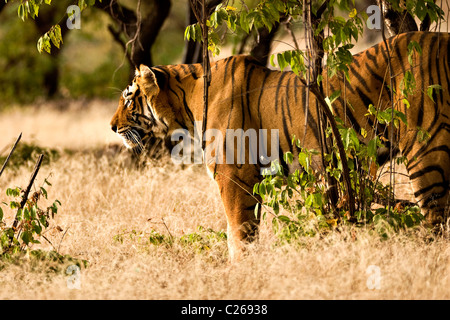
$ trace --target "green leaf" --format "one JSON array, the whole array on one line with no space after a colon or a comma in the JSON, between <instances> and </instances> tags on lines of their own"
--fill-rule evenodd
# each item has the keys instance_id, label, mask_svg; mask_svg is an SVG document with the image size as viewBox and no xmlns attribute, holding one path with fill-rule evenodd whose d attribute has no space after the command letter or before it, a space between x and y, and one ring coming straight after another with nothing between
<instances>
[{"instance_id":1,"label":"green leaf","mask_svg":"<svg viewBox=\"0 0 450 320\"><path fill-rule=\"evenodd\" d=\"M403 112L396 110L395 109L395 114L396 118L399 118L406 126L407 124L407 117Z\"/></svg>"},{"instance_id":2,"label":"green leaf","mask_svg":"<svg viewBox=\"0 0 450 320\"><path fill-rule=\"evenodd\" d=\"M185 30L184 36L184 40L185 40L189 41L190 39L190 26L187 26Z\"/></svg>"},{"instance_id":3,"label":"green leaf","mask_svg":"<svg viewBox=\"0 0 450 320\"><path fill-rule=\"evenodd\" d=\"M340 131L342 138L343 146L344 144L344 149L348 150L348 148L350 144L350 140L349 129L345 128L346 129L341 129Z\"/></svg>"},{"instance_id":4,"label":"green leaf","mask_svg":"<svg viewBox=\"0 0 450 320\"><path fill-rule=\"evenodd\" d=\"M338 16L334 16L336 17L333 17L334 21L338 23L337 24L342 26L346 24L346 20L342 17Z\"/></svg>"},{"instance_id":5,"label":"green leaf","mask_svg":"<svg viewBox=\"0 0 450 320\"><path fill-rule=\"evenodd\" d=\"M272 56L271 54L270 61L271 66L276 67L275 60L274 62L275 54L273 54Z\"/></svg>"},{"instance_id":6,"label":"green leaf","mask_svg":"<svg viewBox=\"0 0 450 320\"><path fill-rule=\"evenodd\" d=\"M0 223L2 221L4 216L3 210L0 206Z\"/></svg>"},{"instance_id":7,"label":"green leaf","mask_svg":"<svg viewBox=\"0 0 450 320\"><path fill-rule=\"evenodd\" d=\"M21 234L21 238L23 242L27 245L31 242L32 238L32 236L30 232L29 231L25 231Z\"/></svg>"},{"instance_id":8,"label":"green leaf","mask_svg":"<svg viewBox=\"0 0 450 320\"><path fill-rule=\"evenodd\" d=\"M259 190L259 183L255 183L255 185L253 187L253 194L258 194Z\"/></svg>"},{"instance_id":9,"label":"green leaf","mask_svg":"<svg viewBox=\"0 0 450 320\"><path fill-rule=\"evenodd\" d=\"M414 226L414 222L411 217L410 215L407 215L404 217L406 226L409 227L409 228Z\"/></svg>"},{"instance_id":10,"label":"green leaf","mask_svg":"<svg viewBox=\"0 0 450 320\"><path fill-rule=\"evenodd\" d=\"M277 218L279 221L287 223L291 222L291 219L288 217L284 215L279 215Z\"/></svg>"},{"instance_id":11,"label":"green leaf","mask_svg":"<svg viewBox=\"0 0 450 320\"><path fill-rule=\"evenodd\" d=\"M86 1L87 0L78 0L78 6L82 12L87 6Z\"/></svg>"},{"instance_id":12,"label":"green leaf","mask_svg":"<svg viewBox=\"0 0 450 320\"><path fill-rule=\"evenodd\" d=\"M32 6L32 10L33 10L31 14L33 19L38 16L40 6L39 8L39 5L33 3Z\"/></svg>"},{"instance_id":13,"label":"green leaf","mask_svg":"<svg viewBox=\"0 0 450 320\"><path fill-rule=\"evenodd\" d=\"M435 90L441 90L442 88L442 86L438 84L434 84L436 85L432 85L428 86L427 90L427 94L430 99L435 103L433 96L434 89Z\"/></svg>"},{"instance_id":14,"label":"green leaf","mask_svg":"<svg viewBox=\"0 0 450 320\"><path fill-rule=\"evenodd\" d=\"M419 127L417 127L418 132L417 133L417 140L422 143L423 142L425 142L429 140L430 136L429 132Z\"/></svg>"},{"instance_id":15,"label":"green leaf","mask_svg":"<svg viewBox=\"0 0 450 320\"><path fill-rule=\"evenodd\" d=\"M410 107L410 104L408 100L405 98L401 101L406 105L406 106L409 110Z\"/></svg>"},{"instance_id":16,"label":"green leaf","mask_svg":"<svg viewBox=\"0 0 450 320\"><path fill-rule=\"evenodd\" d=\"M10 207L11 209L15 209L20 207L20 203L19 203L15 201L11 201L10 203Z\"/></svg>"},{"instance_id":17,"label":"green leaf","mask_svg":"<svg viewBox=\"0 0 450 320\"><path fill-rule=\"evenodd\" d=\"M63 41L62 37L61 28L59 24L58 24L54 26L54 34L56 39L58 43L58 45L55 45L59 48L60 43L64 42Z\"/></svg>"},{"instance_id":18,"label":"green leaf","mask_svg":"<svg viewBox=\"0 0 450 320\"><path fill-rule=\"evenodd\" d=\"M30 214L31 212L31 217L32 219L36 219L37 215L37 205L31 207L31 211Z\"/></svg>"},{"instance_id":19,"label":"green leaf","mask_svg":"<svg viewBox=\"0 0 450 320\"><path fill-rule=\"evenodd\" d=\"M277 216L279 213L279 203L277 202L275 202L273 206L274 212Z\"/></svg>"},{"instance_id":20,"label":"green leaf","mask_svg":"<svg viewBox=\"0 0 450 320\"><path fill-rule=\"evenodd\" d=\"M41 193L44 197L46 199L48 199L48 195L46 189L42 187L40 187Z\"/></svg>"},{"instance_id":21,"label":"green leaf","mask_svg":"<svg viewBox=\"0 0 450 320\"><path fill-rule=\"evenodd\" d=\"M286 163L291 164L292 164L293 160L293 154L290 152L286 152L284 155L284 159Z\"/></svg>"},{"instance_id":22,"label":"green leaf","mask_svg":"<svg viewBox=\"0 0 450 320\"><path fill-rule=\"evenodd\" d=\"M424 1L417 1L415 8L415 13L420 20L423 21L428 11L427 9L426 2Z\"/></svg>"},{"instance_id":23,"label":"green leaf","mask_svg":"<svg viewBox=\"0 0 450 320\"><path fill-rule=\"evenodd\" d=\"M28 208L26 206L23 210L23 216L24 220L29 220L30 218L30 212Z\"/></svg>"},{"instance_id":24,"label":"green leaf","mask_svg":"<svg viewBox=\"0 0 450 320\"><path fill-rule=\"evenodd\" d=\"M282 53L278 53L280 54L277 54L277 61L280 68L282 72L283 70L283 69L287 67L288 65L285 59L283 54Z\"/></svg>"},{"instance_id":25,"label":"green leaf","mask_svg":"<svg viewBox=\"0 0 450 320\"><path fill-rule=\"evenodd\" d=\"M273 0L272 3L276 8L279 12L284 12L286 8L285 7L285 3L283 1L279 0Z\"/></svg>"},{"instance_id":26,"label":"green leaf","mask_svg":"<svg viewBox=\"0 0 450 320\"><path fill-rule=\"evenodd\" d=\"M257 203L254 210L255 218L258 219L259 217L259 213L260 203Z\"/></svg>"},{"instance_id":27,"label":"green leaf","mask_svg":"<svg viewBox=\"0 0 450 320\"><path fill-rule=\"evenodd\" d=\"M260 195L264 195L266 194L266 190L265 185L264 183L260 183L259 186L259 193Z\"/></svg>"},{"instance_id":28,"label":"green leaf","mask_svg":"<svg viewBox=\"0 0 450 320\"><path fill-rule=\"evenodd\" d=\"M48 224L47 219L46 221L46 217L45 215L41 215L39 218L39 221L42 225L47 226Z\"/></svg>"},{"instance_id":29,"label":"green leaf","mask_svg":"<svg viewBox=\"0 0 450 320\"><path fill-rule=\"evenodd\" d=\"M225 8L221 8L218 12L218 20L219 22L223 21L227 21L228 19L228 13L226 9Z\"/></svg>"},{"instance_id":30,"label":"green leaf","mask_svg":"<svg viewBox=\"0 0 450 320\"><path fill-rule=\"evenodd\" d=\"M50 38L47 32L46 34L45 34L39 38L37 46L39 52L41 53L44 51L50 54L51 53L51 49Z\"/></svg>"},{"instance_id":31,"label":"green leaf","mask_svg":"<svg viewBox=\"0 0 450 320\"><path fill-rule=\"evenodd\" d=\"M248 34L250 30L250 26L247 20L247 12L244 10L243 10L240 15L240 25L243 30Z\"/></svg>"},{"instance_id":32,"label":"green leaf","mask_svg":"<svg viewBox=\"0 0 450 320\"><path fill-rule=\"evenodd\" d=\"M18 7L18 14L19 18L23 20L24 21L27 16L26 12L25 11L24 4L20 4Z\"/></svg>"},{"instance_id":33,"label":"green leaf","mask_svg":"<svg viewBox=\"0 0 450 320\"><path fill-rule=\"evenodd\" d=\"M17 187L18 188L7 188L6 193L7 196L18 197L20 194L21 189Z\"/></svg>"},{"instance_id":34,"label":"green leaf","mask_svg":"<svg viewBox=\"0 0 450 320\"><path fill-rule=\"evenodd\" d=\"M408 51L408 61L410 65L413 65L413 60L414 52L418 52L420 56L421 54L422 56L422 49L420 45L420 44L415 41L411 41L408 45L407 49Z\"/></svg>"},{"instance_id":35,"label":"green leaf","mask_svg":"<svg viewBox=\"0 0 450 320\"><path fill-rule=\"evenodd\" d=\"M336 90L336 92L335 90L329 98L330 103L332 104L336 99L340 97L341 93L341 91L340 90Z\"/></svg>"},{"instance_id":36,"label":"green leaf","mask_svg":"<svg viewBox=\"0 0 450 320\"><path fill-rule=\"evenodd\" d=\"M236 17L237 16L229 14L231 15L228 15L227 25L229 29L233 31L234 33L236 30Z\"/></svg>"},{"instance_id":37,"label":"green leaf","mask_svg":"<svg viewBox=\"0 0 450 320\"><path fill-rule=\"evenodd\" d=\"M309 170L309 159L307 154L303 152L301 152L298 157L300 165L308 172Z\"/></svg>"},{"instance_id":38,"label":"green leaf","mask_svg":"<svg viewBox=\"0 0 450 320\"><path fill-rule=\"evenodd\" d=\"M58 210L57 203L58 202L60 201L57 200L52 204L51 209L52 213L55 214L56 214Z\"/></svg>"},{"instance_id":39,"label":"green leaf","mask_svg":"<svg viewBox=\"0 0 450 320\"><path fill-rule=\"evenodd\" d=\"M309 194L306 200L305 201L305 205L308 207L312 207L314 202L314 194Z\"/></svg>"},{"instance_id":40,"label":"green leaf","mask_svg":"<svg viewBox=\"0 0 450 320\"><path fill-rule=\"evenodd\" d=\"M314 203L315 207L319 207L318 208L322 207L323 203L323 198L321 193L318 192L313 194L314 199Z\"/></svg>"},{"instance_id":41,"label":"green leaf","mask_svg":"<svg viewBox=\"0 0 450 320\"><path fill-rule=\"evenodd\" d=\"M356 151L359 151L359 146L360 146L358 137L357 136L356 131L352 128L351 128L347 131L349 131L349 138L353 145Z\"/></svg>"},{"instance_id":42,"label":"green leaf","mask_svg":"<svg viewBox=\"0 0 450 320\"><path fill-rule=\"evenodd\" d=\"M41 235L42 229L42 227L38 224L34 223L33 226L33 230L37 235Z\"/></svg>"},{"instance_id":43,"label":"green leaf","mask_svg":"<svg viewBox=\"0 0 450 320\"><path fill-rule=\"evenodd\" d=\"M377 153L377 143L376 138L371 140L370 140L368 144L368 149L367 147L369 157L376 159Z\"/></svg>"},{"instance_id":44,"label":"green leaf","mask_svg":"<svg viewBox=\"0 0 450 320\"><path fill-rule=\"evenodd\" d=\"M189 29L190 38L195 41L197 40L196 38L195 25L191 25L190 24Z\"/></svg>"},{"instance_id":45,"label":"green leaf","mask_svg":"<svg viewBox=\"0 0 450 320\"><path fill-rule=\"evenodd\" d=\"M361 134L363 137L364 138L368 137L367 136L367 130L365 128L361 128Z\"/></svg>"},{"instance_id":46,"label":"green leaf","mask_svg":"<svg viewBox=\"0 0 450 320\"><path fill-rule=\"evenodd\" d=\"M291 64L292 58L292 51L285 51L283 54L285 62L289 65Z\"/></svg>"}]
</instances>

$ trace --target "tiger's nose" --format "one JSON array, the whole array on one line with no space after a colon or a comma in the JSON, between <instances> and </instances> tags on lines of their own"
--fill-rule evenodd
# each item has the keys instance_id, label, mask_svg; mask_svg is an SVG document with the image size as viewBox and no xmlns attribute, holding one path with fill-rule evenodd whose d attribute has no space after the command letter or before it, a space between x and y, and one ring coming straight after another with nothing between
<instances>
[{"instance_id":1,"label":"tiger's nose","mask_svg":"<svg viewBox=\"0 0 450 320\"><path fill-rule=\"evenodd\" d=\"M112 132L113 130L116 134L117 132L117 126L113 125L111 126Z\"/></svg>"}]
</instances>

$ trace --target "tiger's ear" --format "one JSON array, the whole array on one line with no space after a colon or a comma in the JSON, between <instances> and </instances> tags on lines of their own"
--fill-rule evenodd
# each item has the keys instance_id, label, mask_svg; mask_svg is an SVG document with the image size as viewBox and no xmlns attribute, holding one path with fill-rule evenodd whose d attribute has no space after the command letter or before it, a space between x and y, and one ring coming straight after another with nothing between
<instances>
[{"instance_id":1,"label":"tiger's ear","mask_svg":"<svg viewBox=\"0 0 450 320\"><path fill-rule=\"evenodd\" d=\"M152 70L147 66L141 64L138 71L137 69L136 72L136 80L144 92L147 96L151 96L155 95L159 93L159 87L157 82L156 77Z\"/></svg>"}]
</instances>

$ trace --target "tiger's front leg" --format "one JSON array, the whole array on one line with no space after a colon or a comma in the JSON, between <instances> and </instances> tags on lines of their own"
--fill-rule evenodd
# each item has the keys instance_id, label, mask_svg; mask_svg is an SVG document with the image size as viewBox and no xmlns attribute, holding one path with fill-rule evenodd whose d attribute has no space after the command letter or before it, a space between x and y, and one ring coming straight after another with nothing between
<instances>
[{"instance_id":1,"label":"tiger's front leg","mask_svg":"<svg viewBox=\"0 0 450 320\"><path fill-rule=\"evenodd\" d=\"M245 244L251 242L257 238L259 225L259 214L255 216L255 210L256 204L261 201L257 196L253 195L253 186L259 179L259 169L252 165L243 165L240 167L234 165L222 164L215 168L214 178L218 185L225 211L227 220L227 230L228 246L231 262L239 261L245 249ZM214 166L207 168L210 173L214 173Z\"/></svg>"}]
</instances>

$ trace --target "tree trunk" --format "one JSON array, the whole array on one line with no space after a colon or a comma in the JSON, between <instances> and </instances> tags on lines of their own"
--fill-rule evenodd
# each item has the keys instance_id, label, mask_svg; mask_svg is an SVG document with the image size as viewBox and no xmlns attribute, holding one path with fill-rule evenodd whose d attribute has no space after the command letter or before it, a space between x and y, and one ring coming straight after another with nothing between
<instances>
[{"instance_id":1,"label":"tree trunk","mask_svg":"<svg viewBox=\"0 0 450 320\"><path fill-rule=\"evenodd\" d=\"M189 64L196 63L202 63L203 59L202 54L203 50L203 46L201 42L197 41L185 41L185 46L183 56L183 63ZM187 11L186 20L186 26L194 24L198 22L188 0L187 8L186 13ZM223 0L209 0L206 4L206 9L208 17L212 13L216 6L223 2Z\"/></svg>"},{"instance_id":2,"label":"tree trunk","mask_svg":"<svg viewBox=\"0 0 450 320\"><path fill-rule=\"evenodd\" d=\"M121 5L115 0L103 1L94 3L96 7L108 13L115 22L115 26L110 25L108 28L114 38L126 51L127 58L130 64L130 77L134 77L134 69L141 64L152 66L153 62L151 51L153 45L163 24L170 12L171 4L171 0L153 0L147 3L149 8L142 18L143 10L140 10L140 1L138 2L137 13Z\"/></svg>"},{"instance_id":3,"label":"tree trunk","mask_svg":"<svg viewBox=\"0 0 450 320\"><path fill-rule=\"evenodd\" d=\"M264 65L267 65L269 60L270 54L271 49L274 37L279 28L280 24L277 21L270 32L267 28L262 28L258 30L259 36L259 41L255 43L250 53L254 58Z\"/></svg>"},{"instance_id":4,"label":"tree trunk","mask_svg":"<svg viewBox=\"0 0 450 320\"><path fill-rule=\"evenodd\" d=\"M418 31L418 27L413 17L405 10L398 12L393 9L391 4L386 0L377 0L378 5L382 10L383 18L386 28L391 36L392 36L406 32L413 31Z\"/></svg>"}]
</instances>

